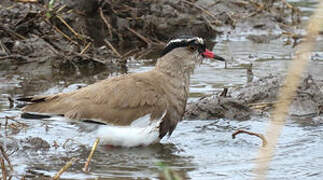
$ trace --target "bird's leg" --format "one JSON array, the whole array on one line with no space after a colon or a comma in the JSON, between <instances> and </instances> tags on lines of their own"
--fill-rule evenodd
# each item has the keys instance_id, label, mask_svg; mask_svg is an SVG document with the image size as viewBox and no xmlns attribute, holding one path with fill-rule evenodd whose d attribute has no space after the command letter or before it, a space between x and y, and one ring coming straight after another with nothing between
<instances>
[{"instance_id":1,"label":"bird's leg","mask_svg":"<svg viewBox=\"0 0 323 180\"><path fill-rule=\"evenodd\" d=\"M102 146L105 148L103 149L107 150L111 150L115 148L116 146L111 145L107 144Z\"/></svg>"}]
</instances>

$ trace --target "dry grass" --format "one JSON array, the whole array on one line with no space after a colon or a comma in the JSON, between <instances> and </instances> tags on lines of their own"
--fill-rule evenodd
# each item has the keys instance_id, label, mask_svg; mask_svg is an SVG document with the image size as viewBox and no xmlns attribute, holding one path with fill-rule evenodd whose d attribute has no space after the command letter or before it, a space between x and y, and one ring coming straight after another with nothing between
<instances>
[{"instance_id":1,"label":"dry grass","mask_svg":"<svg viewBox=\"0 0 323 180\"><path fill-rule=\"evenodd\" d=\"M268 141L268 145L264 147L260 148L260 150L256 160L256 166L254 171L256 175L256 179L262 180L266 178L266 174L271 160L274 154L274 150L288 114L288 109L297 88L301 80L303 74L306 69L313 49L315 45L316 38L320 29L322 29L323 25L323 1L319 1L321 2L310 19L307 29L307 35L303 43L299 45L299 47L296 52L296 55L290 65L286 79L280 91L277 103L274 106L275 108L272 114L270 123L267 129L265 137L267 137Z\"/></svg>"}]
</instances>

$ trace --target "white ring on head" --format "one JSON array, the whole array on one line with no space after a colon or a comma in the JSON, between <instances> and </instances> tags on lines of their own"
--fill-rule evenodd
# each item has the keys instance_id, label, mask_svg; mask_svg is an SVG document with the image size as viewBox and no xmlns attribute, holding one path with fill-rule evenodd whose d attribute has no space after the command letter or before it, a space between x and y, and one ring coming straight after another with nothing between
<instances>
[{"instance_id":1,"label":"white ring on head","mask_svg":"<svg viewBox=\"0 0 323 180\"><path fill-rule=\"evenodd\" d=\"M201 38L197 37L196 39L200 44L204 44L204 40Z\"/></svg>"},{"instance_id":2,"label":"white ring on head","mask_svg":"<svg viewBox=\"0 0 323 180\"><path fill-rule=\"evenodd\" d=\"M184 39L175 39L168 42L166 46L167 46L172 43L184 41L188 42L189 41L195 40L199 43L203 45L204 44L204 40L202 38L198 37L192 37L194 38Z\"/></svg>"}]
</instances>

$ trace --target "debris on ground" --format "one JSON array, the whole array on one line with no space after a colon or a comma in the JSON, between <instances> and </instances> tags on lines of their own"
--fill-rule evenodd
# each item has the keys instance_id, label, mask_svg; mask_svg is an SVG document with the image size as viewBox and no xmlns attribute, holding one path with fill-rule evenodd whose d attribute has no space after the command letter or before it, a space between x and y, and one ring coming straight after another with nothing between
<instances>
[{"instance_id":1,"label":"debris on ground","mask_svg":"<svg viewBox=\"0 0 323 180\"><path fill-rule=\"evenodd\" d=\"M224 118L240 120L244 120L249 119L251 115L262 114L271 110L276 100L277 95L283 81L283 77L274 76L270 75L251 83L246 84L244 87L240 87L232 91L229 97L223 97L215 95L201 99L195 102L188 104L185 115L185 119L213 119ZM290 118L294 118L308 120L311 122L316 118L323 114L323 92L322 85L317 82L311 75L307 75L303 80L297 91L293 101L292 102L289 111Z\"/></svg>"},{"instance_id":2,"label":"debris on ground","mask_svg":"<svg viewBox=\"0 0 323 180\"><path fill-rule=\"evenodd\" d=\"M242 1L228 0L209 1L203 0L194 0L130 1L86 0L74 1L70 0L44 1L18 1L2 0L0 4L0 70L5 72L7 77L11 74L18 74L36 80L40 78L51 79L78 78L105 72L125 71L127 57L133 56L137 59L159 57L159 52L169 39L183 35L193 35L202 37L208 40L214 40L217 35L223 34L248 33L254 30L262 30L268 34L261 37L248 37L257 42L266 42L279 37L282 33L293 34L289 27L299 23L299 10L284 1L273 3L263 0L246 0ZM280 32L279 35L271 35L272 32ZM107 73L101 76L106 77ZM210 46L215 44L210 42Z\"/></svg>"}]
</instances>

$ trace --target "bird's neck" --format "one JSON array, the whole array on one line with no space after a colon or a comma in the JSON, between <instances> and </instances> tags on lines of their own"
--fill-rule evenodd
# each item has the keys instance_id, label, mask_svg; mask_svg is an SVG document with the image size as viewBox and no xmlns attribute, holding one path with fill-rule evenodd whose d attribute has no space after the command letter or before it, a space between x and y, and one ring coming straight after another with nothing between
<instances>
[{"instance_id":1,"label":"bird's neck","mask_svg":"<svg viewBox=\"0 0 323 180\"><path fill-rule=\"evenodd\" d=\"M190 61L187 59L192 58L194 58L191 53L189 53L183 48L179 48L170 52L164 56L159 59L156 65L155 70L160 72L168 76L172 79L177 79L183 82L189 82L191 74L193 73L195 66L194 62L190 65L185 64L185 61Z\"/></svg>"},{"instance_id":2,"label":"bird's neck","mask_svg":"<svg viewBox=\"0 0 323 180\"><path fill-rule=\"evenodd\" d=\"M158 64L155 68L155 70L163 74L164 74L165 78L166 76L168 81L167 83L168 85L166 86L172 86L169 88L175 91L182 91L186 96L189 92L189 87L190 77L192 73L192 71L185 70L184 68L178 67L176 65L166 64L159 64L159 67Z\"/></svg>"},{"instance_id":3,"label":"bird's neck","mask_svg":"<svg viewBox=\"0 0 323 180\"><path fill-rule=\"evenodd\" d=\"M183 116L189 93L189 87L190 77L193 72L195 66L194 63L191 65L183 64L187 61L191 61L187 58L194 58L192 55L184 51L178 50L179 51L171 52L159 59L154 70L158 72L163 74L167 82L163 85L170 97L171 104L177 111L173 113L181 117Z\"/></svg>"},{"instance_id":4,"label":"bird's neck","mask_svg":"<svg viewBox=\"0 0 323 180\"><path fill-rule=\"evenodd\" d=\"M192 73L192 71L183 69L185 68L179 68L175 66L177 65L170 65L171 64L164 66L165 65L161 66L163 67L157 66L155 70L164 74L170 78L174 79L185 80L189 80Z\"/></svg>"}]
</instances>

